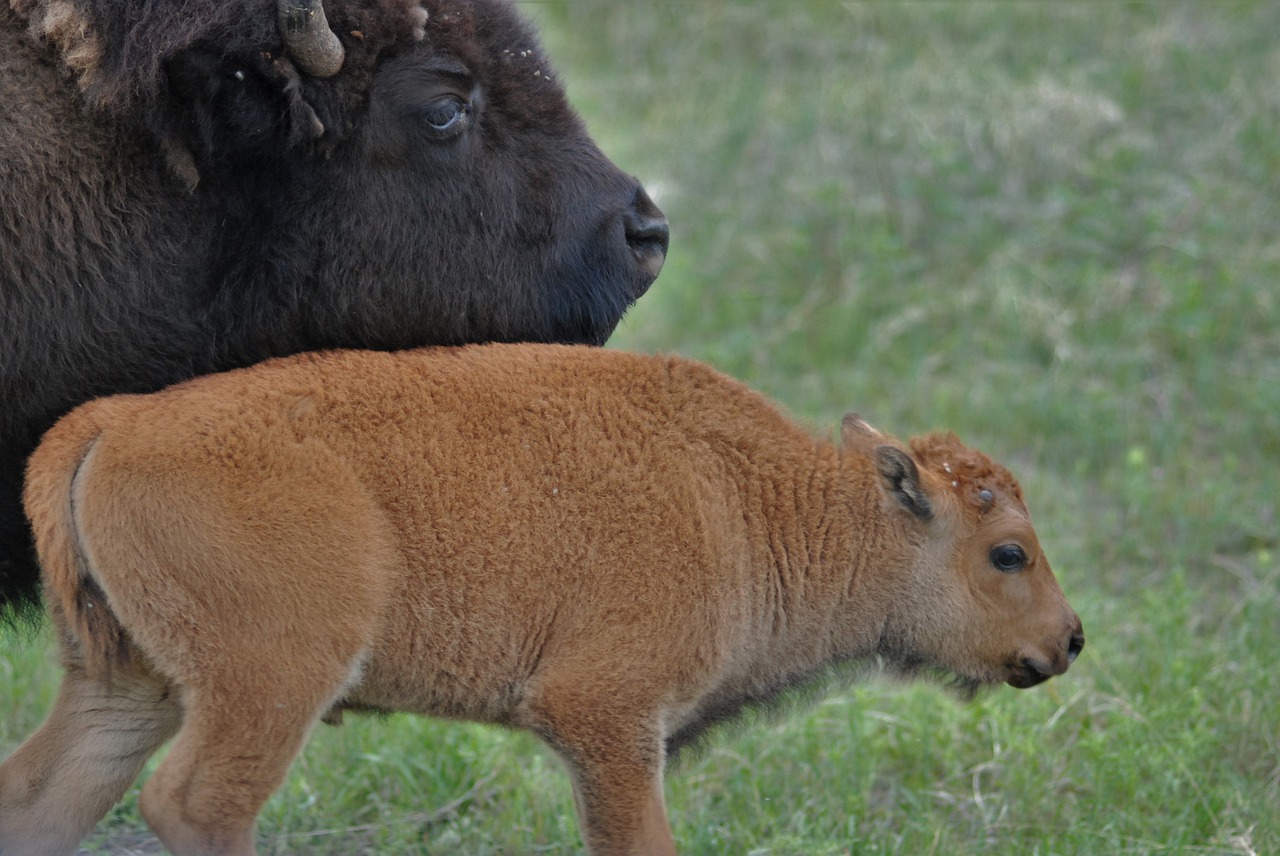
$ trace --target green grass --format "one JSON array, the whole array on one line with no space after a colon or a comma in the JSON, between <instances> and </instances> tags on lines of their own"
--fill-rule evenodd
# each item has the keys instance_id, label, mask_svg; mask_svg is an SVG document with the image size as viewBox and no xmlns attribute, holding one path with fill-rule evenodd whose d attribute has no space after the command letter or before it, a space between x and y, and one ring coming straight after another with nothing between
<instances>
[{"instance_id":1,"label":"green grass","mask_svg":"<svg viewBox=\"0 0 1280 856\"><path fill-rule=\"evenodd\" d=\"M612 157L648 183L673 223L669 268L615 336L614 347L677 352L707 360L783 401L796 415L826 431L849 409L900 435L946 426L1008 463L1020 475L1050 559L1089 633L1085 654L1067 675L1028 693L1004 688L967 705L931 688L862 683L801 714L731 730L671 773L667 792L677 839L688 854L1280 854L1280 306L1280 5L1269 3L575 2L530 3L576 102ZM264 853L574 853L579 846L568 783L554 759L526 735L400 717L321 729L260 824ZM44 644L0 649L0 753L11 748L42 719L58 675ZM101 828L96 846L121 852L155 852L130 797Z\"/></svg>"}]
</instances>

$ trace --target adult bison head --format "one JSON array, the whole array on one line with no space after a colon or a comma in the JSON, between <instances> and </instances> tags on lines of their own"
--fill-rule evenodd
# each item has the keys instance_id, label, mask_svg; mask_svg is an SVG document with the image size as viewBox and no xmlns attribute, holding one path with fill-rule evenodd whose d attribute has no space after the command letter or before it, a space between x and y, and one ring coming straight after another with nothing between
<instances>
[{"instance_id":1,"label":"adult bison head","mask_svg":"<svg viewBox=\"0 0 1280 856\"><path fill-rule=\"evenodd\" d=\"M0 3L0 600L31 600L36 578L18 502L23 463L42 431L71 406L100 394L156 389L182 379L302 350L331 347L388 348L498 340L602 343L661 270L669 238L666 221L639 184L602 155L570 107L534 33L504 0L254 0L11 0Z\"/></svg>"},{"instance_id":2,"label":"adult bison head","mask_svg":"<svg viewBox=\"0 0 1280 856\"><path fill-rule=\"evenodd\" d=\"M661 269L667 246L667 222L636 181L616 168L597 148L574 113L534 35L506 5L494 2L442 2L377 10L409 32L378 36L367 4L331 2L330 25L317 0L280 0L281 53L191 49L166 65L172 97L167 134L191 154L195 173L223 185L252 183L240 196L256 201L276 186L280 227L270 238L273 247L301 243L296 253L312 263L311 279L351 282L349 293L361 294L372 282L392 299L376 302L385 312L369 345L528 339L604 343L627 307L646 290ZM242 220L250 235L236 235L237 244L262 234L260 215ZM300 17L308 26L292 31L287 21ZM348 344L323 334L319 344Z\"/></svg>"},{"instance_id":3,"label":"adult bison head","mask_svg":"<svg viewBox=\"0 0 1280 856\"><path fill-rule=\"evenodd\" d=\"M212 220L200 224L189 210L180 214L182 244L204 241L206 294L223 316L241 317L247 287L274 294L287 322L269 331L270 352L295 350L288 334L308 331L296 346L345 345L393 346L498 339L601 343L660 271L668 242L666 221L639 184L600 153L571 108L534 34L507 3L496 0L345 0L260 0L142 4L125 0L26 0L32 30L57 47L92 106L148 135Z\"/></svg>"}]
</instances>

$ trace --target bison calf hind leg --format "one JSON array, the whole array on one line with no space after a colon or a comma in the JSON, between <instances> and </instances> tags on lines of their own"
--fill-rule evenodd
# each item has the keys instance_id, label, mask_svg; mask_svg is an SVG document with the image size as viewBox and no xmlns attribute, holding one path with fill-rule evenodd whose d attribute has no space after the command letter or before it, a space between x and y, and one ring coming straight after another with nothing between
<instances>
[{"instance_id":1,"label":"bison calf hind leg","mask_svg":"<svg viewBox=\"0 0 1280 856\"><path fill-rule=\"evenodd\" d=\"M72 663L64 676L54 708L43 725L0 767L0 853L27 856L50 856L74 853L79 842L115 804L134 781L146 761L178 728L181 712L164 683L129 666L116 666L108 679L90 678L78 664Z\"/></svg>"},{"instance_id":2,"label":"bison calf hind leg","mask_svg":"<svg viewBox=\"0 0 1280 856\"><path fill-rule=\"evenodd\" d=\"M280 787L312 728L358 671L358 656L345 666L281 659L292 667L286 671L263 662L233 664L222 674L200 676L199 685L186 688L183 700L185 716L172 749L144 786L140 801L141 814L163 843L175 856L251 856L256 852L254 838L257 815L272 793Z\"/></svg>"}]
</instances>

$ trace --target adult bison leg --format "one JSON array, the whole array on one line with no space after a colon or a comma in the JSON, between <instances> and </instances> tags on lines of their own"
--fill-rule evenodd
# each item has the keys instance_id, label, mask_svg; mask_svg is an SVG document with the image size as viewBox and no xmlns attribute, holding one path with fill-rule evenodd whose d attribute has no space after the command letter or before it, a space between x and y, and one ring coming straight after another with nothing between
<instances>
[{"instance_id":1,"label":"adult bison leg","mask_svg":"<svg viewBox=\"0 0 1280 856\"><path fill-rule=\"evenodd\" d=\"M177 730L182 712L163 683L129 665L118 665L108 679L90 678L78 663L69 664L53 709L45 723L0 767L0 853L45 856L74 853L78 843L124 794L152 753Z\"/></svg>"},{"instance_id":2,"label":"adult bison leg","mask_svg":"<svg viewBox=\"0 0 1280 856\"><path fill-rule=\"evenodd\" d=\"M572 777L581 833L591 856L675 856L675 847L667 818L663 793L663 741L656 709L638 700L629 701L627 688L585 668L564 667L556 671L563 676L542 680L524 704L518 720L550 743L564 759Z\"/></svg>"}]
</instances>

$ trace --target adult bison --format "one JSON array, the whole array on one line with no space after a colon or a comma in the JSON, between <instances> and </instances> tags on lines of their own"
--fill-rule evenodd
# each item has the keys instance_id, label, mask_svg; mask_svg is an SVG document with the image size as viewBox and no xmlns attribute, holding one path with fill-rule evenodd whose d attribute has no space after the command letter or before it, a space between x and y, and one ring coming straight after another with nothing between
<instances>
[{"instance_id":1,"label":"adult bison","mask_svg":"<svg viewBox=\"0 0 1280 856\"><path fill-rule=\"evenodd\" d=\"M575 116L530 29L504 0L351 0L280 0L279 8L267 0L0 0L0 602L30 607L36 600L37 575L19 499L24 463L43 431L75 404L103 393L154 390L177 380L302 350L341 346L389 349L426 343L527 340L601 344L662 268L668 238L667 223L639 185L601 154Z\"/></svg>"}]
</instances>

